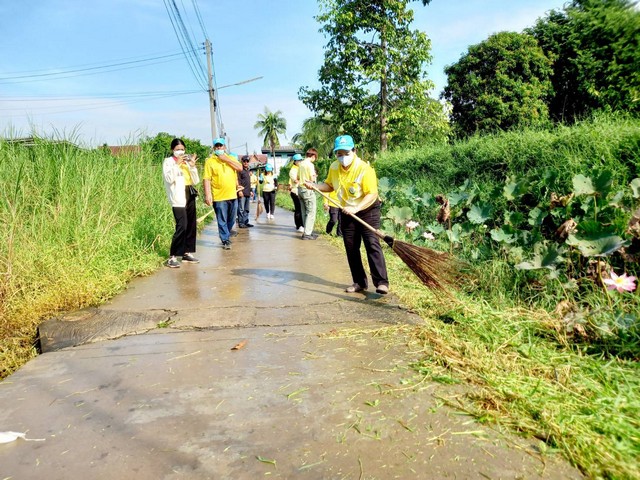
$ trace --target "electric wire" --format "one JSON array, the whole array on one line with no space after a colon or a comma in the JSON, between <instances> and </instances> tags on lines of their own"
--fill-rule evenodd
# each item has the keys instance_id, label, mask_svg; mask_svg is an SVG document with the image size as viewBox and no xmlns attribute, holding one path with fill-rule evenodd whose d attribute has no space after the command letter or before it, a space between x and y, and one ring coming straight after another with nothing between
<instances>
[{"instance_id":1,"label":"electric wire","mask_svg":"<svg viewBox=\"0 0 640 480\"><path fill-rule=\"evenodd\" d=\"M181 56L181 53L170 54L150 57L131 61L118 61L118 63L112 63L104 65L99 65L81 68L77 67L70 67L66 69L59 69L54 72L48 72L36 73L41 71L21 72L9 73L8 76L4 76L0 77L0 81L38 78L55 76L65 74L85 72L127 65L132 65L144 63L162 59L166 59ZM29 75L25 75L25 73L30 73Z\"/></svg>"},{"instance_id":2,"label":"electric wire","mask_svg":"<svg viewBox=\"0 0 640 480\"><path fill-rule=\"evenodd\" d=\"M199 58L192 53L196 50L182 19L180 12L174 0L163 0L174 31L189 67L195 79L204 91L208 91L205 71Z\"/></svg>"}]
</instances>

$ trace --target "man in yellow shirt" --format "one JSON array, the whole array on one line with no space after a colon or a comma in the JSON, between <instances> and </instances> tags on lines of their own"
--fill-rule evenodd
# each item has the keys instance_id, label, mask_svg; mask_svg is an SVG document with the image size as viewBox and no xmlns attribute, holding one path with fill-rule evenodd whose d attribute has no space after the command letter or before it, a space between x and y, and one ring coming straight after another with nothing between
<instances>
[{"instance_id":1,"label":"man in yellow shirt","mask_svg":"<svg viewBox=\"0 0 640 480\"><path fill-rule=\"evenodd\" d=\"M384 294L389 293L389 282L384 257L378 236L351 217L355 215L376 229L380 229L380 202L378 196L377 176L372 167L356 155L353 138L347 134L335 138L334 151L338 159L331 164L325 182L314 185L318 190L324 192L336 192L338 202L342 209L342 234L348 261L352 276L353 284L345 289L346 293L355 293L368 289L368 283L360 252L361 243L364 243L372 279L377 293ZM307 182L307 188L314 188L313 182Z\"/></svg>"},{"instance_id":2,"label":"man in yellow shirt","mask_svg":"<svg viewBox=\"0 0 640 480\"><path fill-rule=\"evenodd\" d=\"M218 138L213 141L214 147L214 153L206 160L204 168L203 182L205 193L205 205L213 206L216 215L219 235L224 249L230 250L231 246L230 237L237 213L237 188L238 184L237 173L242 171L242 164L233 156L225 151L225 138Z\"/></svg>"}]
</instances>

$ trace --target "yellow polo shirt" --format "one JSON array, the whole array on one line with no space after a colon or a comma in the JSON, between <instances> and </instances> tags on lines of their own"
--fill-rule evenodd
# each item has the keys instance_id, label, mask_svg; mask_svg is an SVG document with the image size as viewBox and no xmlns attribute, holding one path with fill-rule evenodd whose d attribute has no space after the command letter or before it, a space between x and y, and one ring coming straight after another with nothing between
<instances>
[{"instance_id":1,"label":"yellow polo shirt","mask_svg":"<svg viewBox=\"0 0 640 480\"><path fill-rule=\"evenodd\" d=\"M370 193L378 194L377 176L374 169L367 163L356 157L348 170L343 169L338 161L333 162L330 167L325 183L331 185L336 193L339 204L343 207L347 206L351 207L355 207L364 196Z\"/></svg>"},{"instance_id":2,"label":"yellow polo shirt","mask_svg":"<svg viewBox=\"0 0 640 480\"><path fill-rule=\"evenodd\" d=\"M299 186L303 188L306 181L315 182L315 170L314 163L308 158L306 158L298 164L298 178Z\"/></svg>"},{"instance_id":3,"label":"yellow polo shirt","mask_svg":"<svg viewBox=\"0 0 640 480\"><path fill-rule=\"evenodd\" d=\"M206 160L204 170L203 179L211 182L212 195L214 201L220 201L236 199L237 172L230 166L219 159L217 155L214 154ZM234 160L240 164L236 158Z\"/></svg>"}]
</instances>

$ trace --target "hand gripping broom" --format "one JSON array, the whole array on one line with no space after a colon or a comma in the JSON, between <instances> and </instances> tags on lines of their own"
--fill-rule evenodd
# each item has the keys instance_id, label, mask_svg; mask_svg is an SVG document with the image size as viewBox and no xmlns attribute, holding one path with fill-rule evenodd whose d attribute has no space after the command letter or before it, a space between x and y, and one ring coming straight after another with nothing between
<instances>
[{"instance_id":1,"label":"hand gripping broom","mask_svg":"<svg viewBox=\"0 0 640 480\"><path fill-rule=\"evenodd\" d=\"M446 253L439 252L425 247L418 246L398 240L371 226L356 215L348 214L354 219L381 238L400 258L421 281L426 286L433 289L444 290L455 288L457 281L460 277L461 262L451 257ZM343 208L332 198L315 188L313 189L338 208Z\"/></svg>"}]
</instances>

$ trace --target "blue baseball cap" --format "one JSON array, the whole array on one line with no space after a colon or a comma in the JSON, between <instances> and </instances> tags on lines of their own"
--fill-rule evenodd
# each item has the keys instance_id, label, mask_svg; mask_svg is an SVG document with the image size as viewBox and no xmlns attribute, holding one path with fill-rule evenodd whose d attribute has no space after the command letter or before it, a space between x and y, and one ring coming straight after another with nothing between
<instances>
[{"instance_id":1,"label":"blue baseball cap","mask_svg":"<svg viewBox=\"0 0 640 480\"><path fill-rule=\"evenodd\" d=\"M334 152L338 150L351 150L355 148L355 145L353 139L350 135L343 135L339 136L335 139L334 146Z\"/></svg>"},{"instance_id":2,"label":"blue baseball cap","mask_svg":"<svg viewBox=\"0 0 640 480\"><path fill-rule=\"evenodd\" d=\"M217 144L225 145L226 143L224 138L222 137L218 137L220 138L215 138L213 141L213 145L215 146Z\"/></svg>"},{"instance_id":3,"label":"blue baseball cap","mask_svg":"<svg viewBox=\"0 0 640 480\"><path fill-rule=\"evenodd\" d=\"M268 164L266 164L265 168L265 172L266 171L268 172L273 171L273 169L272 165Z\"/></svg>"},{"instance_id":4,"label":"blue baseball cap","mask_svg":"<svg viewBox=\"0 0 640 480\"><path fill-rule=\"evenodd\" d=\"M294 154L292 158L293 162L302 160L302 158L301 154Z\"/></svg>"}]
</instances>

